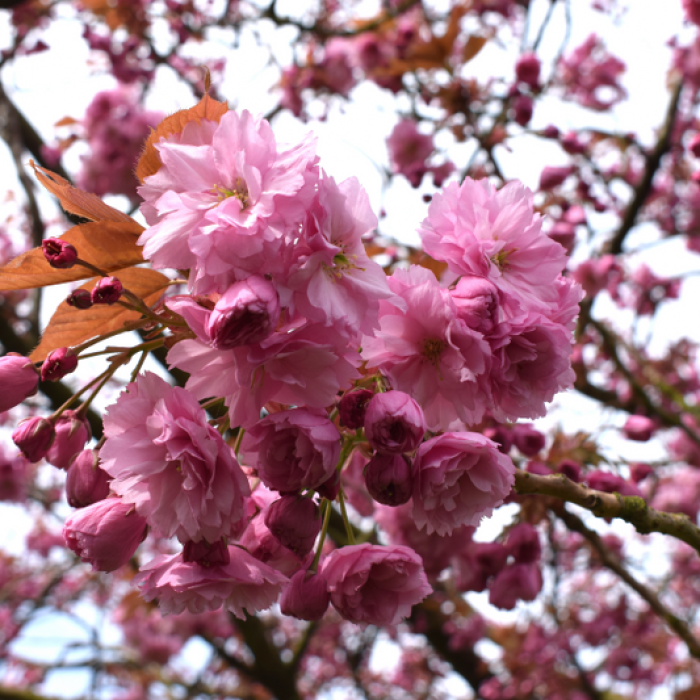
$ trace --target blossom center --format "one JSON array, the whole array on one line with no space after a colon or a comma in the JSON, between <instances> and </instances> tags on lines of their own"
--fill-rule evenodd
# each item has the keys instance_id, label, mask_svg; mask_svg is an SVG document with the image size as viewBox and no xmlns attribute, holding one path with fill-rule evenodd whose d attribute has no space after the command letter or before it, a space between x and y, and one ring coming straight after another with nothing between
<instances>
[{"instance_id":1,"label":"blossom center","mask_svg":"<svg viewBox=\"0 0 700 700\"><path fill-rule=\"evenodd\" d=\"M437 368L441 355L446 346L445 340L437 339L425 339L423 346L423 350L422 354Z\"/></svg>"},{"instance_id":2,"label":"blossom center","mask_svg":"<svg viewBox=\"0 0 700 700\"><path fill-rule=\"evenodd\" d=\"M234 189L228 189L221 185L216 185L212 190L213 193L218 195L219 203L225 199L231 197L238 199L241 204L241 210L245 210L247 208L249 200L249 194L247 186L245 182L242 178L238 177L236 180L236 184Z\"/></svg>"},{"instance_id":3,"label":"blossom center","mask_svg":"<svg viewBox=\"0 0 700 700\"><path fill-rule=\"evenodd\" d=\"M518 249L509 250L503 249L497 253L490 258L491 261L501 272L508 267L508 257Z\"/></svg>"}]
</instances>

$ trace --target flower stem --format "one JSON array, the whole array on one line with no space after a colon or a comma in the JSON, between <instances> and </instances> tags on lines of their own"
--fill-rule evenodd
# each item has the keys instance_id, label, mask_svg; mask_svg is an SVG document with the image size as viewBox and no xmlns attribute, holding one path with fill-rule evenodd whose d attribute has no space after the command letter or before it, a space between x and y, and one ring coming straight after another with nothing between
<instances>
[{"instance_id":1,"label":"flower stem","mask_svg":"<svg viewBox=\"0 0 700 700\"><path fill-rule=\"evenodd\" d=\"M314 573L317 572L321 554L329 526L332 504L328 499L323 499L322 508L325 508L321 533L314 559L308 570Z\"/></svg>"},{"instance_id":2,"label":"flower stem","mask_svg":"<svg viewBox=\"0 0 700 700\"><path fill-rule=\"evenodd\" d=\"M338 494L338 499L345 527L348 540L351 545L355 545L355 540L352 528L350 524L345 505L345 498L343 488L340 484Z\"/></svg>"}]
</instances>

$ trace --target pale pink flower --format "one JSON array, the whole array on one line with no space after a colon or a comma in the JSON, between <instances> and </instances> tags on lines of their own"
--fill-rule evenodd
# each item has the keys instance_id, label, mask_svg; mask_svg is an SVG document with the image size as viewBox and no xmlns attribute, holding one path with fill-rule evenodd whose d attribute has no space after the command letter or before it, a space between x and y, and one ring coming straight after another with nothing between
<instances>
[{"instance_id":1,"label":"pale pink flower","mask_svg":"<svg viewBox=\"0 0 700 700\"><path fill-rule=\"evenodd\" d=\"M457 433L445 433L424 442L418 450L414 464L413 512L417 527L421 529L425 527L428 533L436 532L440 535L450 534L459 525L478 526L482 518L490 516L494 509L501 505L511 491L514 481L515 468L510 458L499 451L497 444L477 433L461 432Z\"/></svg>"},{"instance_id":2,"label":"pale pink flower","mask_svg":"<svg viewBox=\"0 0 700 700\"><path fill-rule=\"evenodd\" d=\"M542 417L546 412L545 403L551 401L556 393L573 385L575 375L570 362L572 339L571 333L563 326L552 322L538 314L531 314L509 322L502 322L497 330L489 339L494 353L490 376L494 405L493 416L500 421Z\"/></svg>"},{"instance_id":3,"label":"pale pink flower","mask_svg":"<svg viewBox=\"0 0 700 700\"><path fill-rule=\"evenodd\" d=\"M533 210L532 192L520 183L512 180L497 192L486 179L478 181L466 178L462 185L452 182L433 198L426 218L419 229L425 252L434 258L446 262L452 272L458 275L474 275L489 278L499 289L518 297L533 298L549 303L556 299L550 287L565 266L567 259L565 250L541 231L542 219Z\"/></svg>"},{"instance_id":4,"label":"pale pink flower","mask_svg":"<svg viewBox=\"0 0 700 700\"><path fill-rule=\"evenodd\" d=\"M145 519L136 513L133 505L124 502L118 498L107 498L74 512L64 525L63 535L67 545L83 561L91 564L95 571L114 571L128 562L145 536L147 524Z\"/></svg>"},{"instance_id":5,"label":"pale pink flower","mask_svg":"<svg viewBox=\"0 0 700 700\"><path fill-rule=\"evenodd\" d=\"M377 223L366 193L356 178L350 178L337 185L332 177L324 176L319 183L319 190L306 216L300 237L283 252L284 268L288 271L283 276L288 290L281 292L283 303L291 312L325 324L346 327L353 336L359 330L368 334L376 327L379 299L388 299L394 296L388 287L385 273L379 265L368 258L361 236L374 230Z\"/></svg>"},{"instance_id":6,"label":"pale pink flower","mask_svg":"<svg viewBox=\"0 0 700 700\"><path fill-rule=\"evenodd\" d=\"M207 539L210 543L230 534L233 526L244 514L244 500L250 493L248 483L231 450L224 442L218 431L208 424L205 412L190 393L178 387L172 387L155 374L145 373L137 378L107 411L104 422L107 439L100 453L102 468L112 477L111 488L127 502L135 504L137 510L150 524L166 537L176 536L182 541Z\"/></svg>"},{"instance_id":7,"label":"pale pink flower","mask_svg":"<svg viewBox=\"0 0 700 700\"><path fill-rule=\"evenodd\" d=\"M255 467L261 480L268 488L283 492L293 492L302 489L315 489L330 478L337 464L340 454L340 435L334 424L321 412L316 413L299 408L268 415L246 431L241 444L241 451L249 465Z\"/></svg>"},{"instance_id":8,"label":"pale pink flower","mask_svg":"<svg viewBox=\"0 0 700 700\"><path fill-rule=\"evenodd\" d=\"M470 546L475 528L468 526L460 526L454 529L450 535L441 536L434 532L428 534L425 529L419 530L413 515L413 506L408 503L397 507L377 505L374 510L375 519L377 523L387 535L391 544L409 547L421 557L424 564L424 568L430 580L434 580L449 564L451 559L462 550Z\"/></svg>"},{"instance_id":9,"label":"pale pink flower","mask_svg":"<svg viewBox=\"0 0 700 700\"><path fill-rule=\"evenodd\" d=\"M408 547L362 544L347 546L332 552L324 562L322 572L327 581L332 603L341 616L352 622L383 626L396 624L411 614L412 607L433 592L427 580L420 557Z\"/></svg>"},{"instance_id":10,"label":"pale pink flower","mask_svg":"<svg viewBox=\"0 0 700 700\"><path fill-rule=\"evenodd\" d=\"M171 364L191 373L186 388L199 398L223 396L228 407L232 426L249 426L259 419L260 409L271 400L288 405L305 405L319 410L335 402L338 392L349 388L352 380L359 377L356 367L362 362L356 348L349 345L346 336L334 328L300 319L279 328L260 343L221 351L211 348L200 339L180 341L171 350L167 358Z\"/></svg>"},{"instance_id":11,"label":"pale pink flower","mask_svg":"<svg viewBox=\"0 0 700 700\"><path fill-rule=\"evenodd\" d=\"M291 148L279 149L268 122L243 111L239 114L232 110L222 116L218 124L206 121L188 123L181 133L162 140L155 145L163 165L157 173L147 178L139 191L145 202L141 209L150 226L139 239L144 248L144 256L159 268L193 268L190 278L190 287L199 293L222 292L238 279L252 273L265 273L265 264L274 264L276 254L285 236L293 236L311 200L318 174L314 140L310 138Z\"/></svg>"},{"instance_id":12,"label":"pale pink flower","mask_svg":"<svg viewBox=\"0 0 700 700\"><path fill-rule=\"evenodd\" d=\"M228 546L229 564L205 567L193 562L185 562L181 554L170 556L160 556L144 565L132 581L147 601L157 600L164 615L181 613L186 610L192 613L216 610L223 607L241 619L266 609L276 602L287 580L285 576L254 558L244 550L235 546Z\"/></svg>"},{"instance_id":13,"label":"pale pink flower","mask_svg":"<svg viewBox=\"0 0 700 700\"><path fill-rule=\"evenodd\" d=\"M363 341L363 357L370 367L377 367L390 381L392 388L404 392L416 400L423 410L428 429L436 431L478 422L492 402L486 377L490 364L490 350L482 335L469 328L460 318L447 290L441 289L433 273L419 266L412 266L409 270L397 269L389 279L389 286L407 305L406 313L387 301L380 304L380 328L373 337L365 337Z\"/></svg>"}]
</instances>

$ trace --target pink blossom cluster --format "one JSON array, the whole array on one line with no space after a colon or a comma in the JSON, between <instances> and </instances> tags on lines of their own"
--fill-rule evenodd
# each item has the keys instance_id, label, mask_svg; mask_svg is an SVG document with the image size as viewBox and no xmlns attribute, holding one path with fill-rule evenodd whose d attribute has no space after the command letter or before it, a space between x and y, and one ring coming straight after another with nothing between
<instances>
[{"instance_id":1,"label":"pink blossom cluster","mask_svg":"<svg viewBox=\"0 0 700 700\"><path fill-rule=\"evenodd\" d=\"M115 89L98 93L88 107L83 122L90 153L82 158L82 169L78 176L78 183L81 188L99 195L112 194L122 194L133 200L137 199L136 188L138 183L134 175L134 169L148 133L164 118L161 113L143 110L140 106L138 91L123 85Z\"/></svg>"},{"instance_id":2,"label":"pink blossom cluster","mask_svg":"<svg viewBox=\"0 0 700 700\"><path fill-rule=\"evenodd\" d=\"M134 582L146 600L157 600L164 613L200 613L224 608L240 618L279 602L285 614L308 620L320 619L330 603L343 618L360 624L395 625L433 589L428 582L450 563L463 572L472 530L510 495L516 469L500 445L476 429L487 414L507 421L543 415L546 402L573 382L569 353L581 289L562 275L566 251L543 232L529 190L514 182L497 192L486 182L453 183L437 195L420 230L426 252L450 267L442 284L426 267L397 268L389 277L366 253L363 238L377 226L366 193L354 177L339 183L320 169L312 138L290 146L278 144L268 123L245 112L226 111L219 121L195 120L154 144L161 166L139 188L148 227L139 240L155 268L175 268L187 277L188 292L165 298L164 305L177 327L167 361L190 374L185 388L172 387L152 373L141 374L105 413L105 441L98 454L86 450L72 465L70 496L79 508L63 530L69 546L97 569L113 570L128 562L147 533L175 543L140 564ZM492 598L504 608L535 597L541 586L537 533L525 525L510 532L498 570L493 568ZM349 544L330 551L323 543L333 500L370 512L377 506L395 514L382 519L392 544ZM524 454L535 455L543 446L541 434L525 423L508 430ZM212 426L201 402L226 404L228 414ZM222 437L230 427L235 439L235 451Z\"/></svg>"}]
</instances>

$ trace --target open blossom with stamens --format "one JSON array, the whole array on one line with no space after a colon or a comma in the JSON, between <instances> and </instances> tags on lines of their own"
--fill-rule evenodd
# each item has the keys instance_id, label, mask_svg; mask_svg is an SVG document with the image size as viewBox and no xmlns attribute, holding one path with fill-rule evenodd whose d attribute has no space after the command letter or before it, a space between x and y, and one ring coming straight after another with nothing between
<instances>
[{"instance_id":1,"label":"open blossom with stamens","mask_svg":"<svg viewBox=\"0 0 700 700\"><path fill-rule=\"evenodd\" d=\"M298 239L283 252L287 291L282 293L284 305L289 306L290 312L327 325L335 324L349 329L351 336L359 330L368 334L376 326L379 300L394 297L388 287L385 273L379 265L368 258L361 237L376 228L377 220L370 207L368 196L355 177L337 184L332 177L324 176L319 183L319 189L306 217Z\"/></svg>"},{"instance_id":2,"label":"open blossom with stamens","mask_svg":"<svg viewBox=\"0 0 700 700\"><path fill-rule=\"evenodd\" d=\"M431 430L446 430L461 423L472 424L478 422L491 403L490 391L486 377L490 366L490 349L482 335L468 327L458 316L458 312L447 291L441 288L432 272L419 266L413 266L408 270L399 269L388 279L389 287L406 303L406 312L387 302L380 302L380 328L373 337L364 337L362 357L389 378L392 388L404 392L416 400L423 410L427 426Z\"/></svg>"},{"instance_id":3,"label":"open blossom with stamens","mask_svg":"<svg viewBox=\"0 0 700 700\"><path fill-rule=\"evenodd\" d=\"M318 173L314 139L309 138L290 148L279 148L268 121L253 117L246 109L239 113L232 110L225 113L218 123L207 121L189 122L181 132L160 140L155 146L163 164L156 174L147 177L139 192L144 199L142 212L150 226L138 241L144 247L144 256L157 268L192 269L189 286L198 293L223 292L237 279L265 271L265 265L272 265L284 238L298 227L313 196Z\"/></svg>"},{"instance_id":4,"label":"open blossom with stamens","mask_svg":"<svg viewBox=\"0 0 700 700\"><path fill-rule=\"evenodd\" d=\"M248 483L233 454L217 430L208 424L205 412L190 393L180 387L172 387L153 373L145 373L137 378L108 410L104 422L107 439L100 453L102 468L112 477L111 488L126 503L134 503L139 514L145 517L150 525L167 537L177 536L183 542L205 540L212 542L230 535L234 526L244 515L244 500L250 493Z\"/></svg>"},{"instance_id":5,"label":"open blossom with stamens","mask_svg":"<svg viewBox=\"0 0 700 700\"><path fill-rule=\"evenodd\" d=\"M533 199L531 191L518 182L511 181L498 191L486 180L477 181L467 178L461 185L454 182L447 185L442 192L434 196L428 214L419 229L425 252L437 259L447 263L451 271L458 275L474 275L488 278L501 290L517 298L534 299L550 304L556 304L557 296L552 285L566 265L566 250L541 231L542 218L533 212Z\"/></svg>"}]
</instances>

